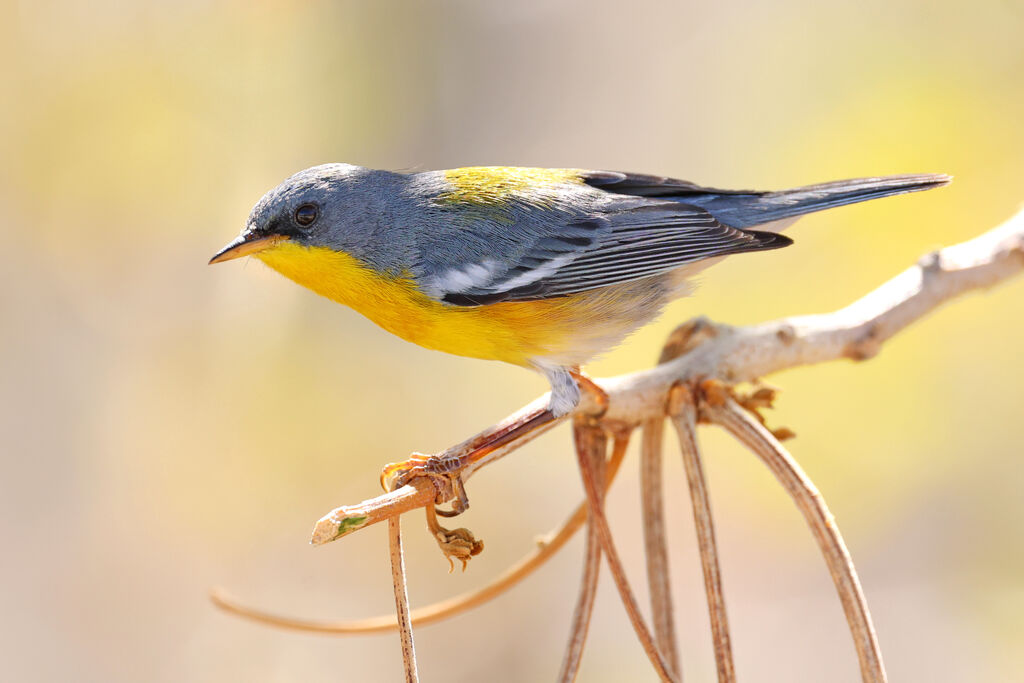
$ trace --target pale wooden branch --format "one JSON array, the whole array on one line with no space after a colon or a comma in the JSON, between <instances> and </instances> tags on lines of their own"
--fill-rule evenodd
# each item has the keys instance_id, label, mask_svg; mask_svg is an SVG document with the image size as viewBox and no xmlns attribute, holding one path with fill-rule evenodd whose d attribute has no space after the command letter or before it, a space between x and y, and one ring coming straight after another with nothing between
<instances>
[{"instance_id":1,"label":"pale wooden branch","mask_svg":"<svg viewBox=\"0 0 1024 683\"><path fill-rule=\"evenodd\" d=\"M1024 210L1002 225L970 241L934 252L865 297L833 313L788 318L749 327L736 327L699 319L683 326L686 338L698 337L702 343L691 345L678 358L650 369L595 381L607 396L607 407L599 421L609 431L625 431L662 414L671 387L710 376L732 383L753 380L784 369L844 358L862 360L872 357L887 339L952 298L973 290L990 287L1024 270ZM338 507L317 522L311 543L321 545L410 509L451 499L451 492L440 491L432 480L415 479L411 484L358 505ZM462 471L463 479L555 426L553 421L522 439L507 444ZM439 455L459 454L494 430L497 425ZM507 424L546 404L545 395L498 424ZM594 408L584 400L576 414L591 414Z\"/></svg>"},{"instance_id":2,"label":"pale wooden branch","mask_svg":"<svg viewBox=\"0 0 1024 683\"><path fill-rule=\"evenodd\" d=\"M437 492L433 482L427 479L415 479L409 484L395 490L357 504L336 508L318 522L311 540L312 544L319 545L342 537L350 533L408 511L424 507L435 500Z\"/></svg>"},{"instance_id":3,"label":"pale wooden branch","mask_svg":"<svg viewBox=\"0 0 1024 683\"><path fill-rule=\"evenodd\" d=\"M688 334L702 336L705 341L676 359L649 370L603 379L598 383L608 396L608 407L603 420L632 426L662 412L668 392L673 385L711 376L730 383L751 381L785 369L839 359L865 360L875 355L886 340L949 300L970 291L991 287L1024 271L1024 210L1005 223L967 242L930 253L913 266L849 306L831 313L787 318L748 327L736 327L699 319L684 326Z\"/></svg>"},{"instance_id":4,"label":"pale wooden branch","mask_svg":"<svg viewBox=\"0 0 1024 683\"><path fill-rule=\"evenodd\" d=\"M595 525L592 520L588 524L584 550L583 568L579 592L571 624L569 638L558 679L562 683L571 683L576 680L588 631L597 589L600 568L601 548ZM577 450L577 458L590 458L597 477L604 477L605 465L604 443L596 439L584 439L579 429L574 429L574 446ZM615 440L617 445L626 441L626 436ZM602 491L601 500L603 505L604 496Z\"/></svg>"},{"instance_id":5,"label":"pale wooden branch","mask_svg":"<svg viewBox=\"0 0 1024 683\"><path fill-rule=\"evenodd\" d=\"M754 380L780 370L842 358L862 361L875 355L886 340L953 297L997 284L1024 270L1024 210L1003 225L972 240L933 253L866 296L843 309L827 314L788 318L749 327L735 327L698 319L680 326L670 337L662 363L652 369L597 381L597 391L587 392L572 419L587 420L588 432L626 434L644 422L663 418L672 388L683 387L691 392L721 385L721 396L709 402L707 392L697 397L700 415L726 428L766 462L800 506L824 552L853 632L865 681L884 681L884 673L869 616L845 547L820 496L772 434L731 399L727 385ZM494 426L436 456L444 478L418 472L403 487L356 505L339 507L317 522L312 541L316 546L416 508L451 502L458 512L467 500L463 483L471 474L544 433L560 422L549 418L531 423L530 416L543 411L546 395ZM601 505L599 479L587 458L579 457L593 527L637 635L662 680L675 680L663 654L652 638L629 587ZM722 608L721 634L716 637L716 651L726 653L728 641ZM278 623L298 629L309 625L285 618ZM711 551L702 551L702 564L714 556ZM458 608L446 607L431 614L452 613ZM680 440L685 450L691 441L689 434ZM404 472L401 467L385 470L391 474ZM374 627L394 628L394 621ZM460 603L472 604L472 594ZM251 609L249 616L266 616ZM582 524L574 518L569 526ZM603 398L598 405L592 395ZM524 426L541 425L531 431Z\"/></svg>"},{"instance_id":6,"label":"pale wooden branch","mask_svg":"<svg viewBox=\"0 0 1024 683\"><path fill-rule=\"evenodd\" d=\"M692 393L687 387L679 386L673 390L669 405L669 412L678 437L689 489L707 599L719 683L734 683L736 677L719 563L709 498L699 450L696 438L696 411Z\"/></svg>"},{"instance_id":7,"label":"pale wooden branch","mask_svg":"<svg viewBox=\"0 0 1024 683\"><path fill-rule=\"evenodd\" d=\"M408 599L404 559L401 539L400 516L396 515L388 520L389 551L395 600L397 621L399 626L401 646L406 683L418 683L418 673Z\"/></svg>"},{"instance_id":8,"label":"pale wooden branch","mask_svg":"<svg viewBox=\"0 0 1024 683\"><path fill-rule=\"evenodd\" d=\"M818 490L788 452L768 430L726 394L716 397L708 396L701 403L701 414L714 424L720 425L761 458L794 500L811 529L824 556L841 601L856 647L863 680L872 683L883 683L886 678L879 647L864 595L848 551L831 514Z\"/></svg>"},{"instance_id":9,"label":"pale wooden branch","mask_svg":"<svg viewBox=\"0 0 1024 683\"><path fill-rule=\"evenodd\" d=\"M665 657L668 666L677 679L682 680L682 672L677 648L665 526L662 467L664 419L650 419L643 423L640 457L640 471L642 515L648 581L655 639L658 647Z\"/></svg>"},{"instance_id":10,"label":"pale wooden branch","mask_svg":"<svg viewBox=\"0 0 1024 683\"><path fill-rule=\"evenodd\" d=\"M594 448L593 443L603 438L603 433L596 423L584 424L591 419L577 417L574 422L574 428L577 440L592 443L577 449L578 463L589 507L589 520L595 529L600 545L628 616L640 643L662 681L673 681L677 680L668 667L654 640L650 630L647 626L628 581L607 520L603 509L601 492L597 474L592 463L592 457L588 457L587 448Z\"/></svg>"}]
</instances>

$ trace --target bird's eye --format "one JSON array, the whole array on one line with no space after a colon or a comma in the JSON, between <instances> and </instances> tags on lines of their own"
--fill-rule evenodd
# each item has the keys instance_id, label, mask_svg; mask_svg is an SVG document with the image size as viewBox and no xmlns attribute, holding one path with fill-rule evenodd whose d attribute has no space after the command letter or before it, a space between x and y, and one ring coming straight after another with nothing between
<instances>
[{"instance_id":1,"label":"bird's eye","mask_svg":"<svg viewBox=\"0 0 1024 683\"><path fill-rule=\"evenodd\" d=\"M295 222L301 226L306 227L310 225L318 218L319 210L315 204L308 203L300 206L296 209L294 216Z\"/></svg>"}]
</instances>

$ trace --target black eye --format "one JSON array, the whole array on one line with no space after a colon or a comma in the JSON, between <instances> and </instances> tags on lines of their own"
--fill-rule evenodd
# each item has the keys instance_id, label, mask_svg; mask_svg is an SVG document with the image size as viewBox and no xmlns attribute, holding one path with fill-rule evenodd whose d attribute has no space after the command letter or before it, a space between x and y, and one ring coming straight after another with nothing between
<instances>
[{"instance_id":1,"label":"black eye","mask_svg":"<svg viewBox=\"0 0 1024 683\"><path fill-rule=\"evenodd\" d=\"M315 204L308 203L300 206L296 209L294 216L295 222L299 225L305 227L310 225L318 218L319 210Z\"/></svg>"}]
</instances>

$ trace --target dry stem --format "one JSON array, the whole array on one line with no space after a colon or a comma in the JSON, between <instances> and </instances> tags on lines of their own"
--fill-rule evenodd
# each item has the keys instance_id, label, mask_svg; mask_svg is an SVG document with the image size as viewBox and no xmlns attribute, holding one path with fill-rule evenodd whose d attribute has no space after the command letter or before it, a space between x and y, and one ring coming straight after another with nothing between
<instances>
[{"instance_id":1,"label":"dry stem","mask_svg":"<svg viewBox=\"0 0 1024 683\"><path fill-rule=\"evenodd\" d=\"M603 509L601 493L597 474L594 470L591 457L587 457L587 448L595 448L593 444L603 438L600 428L594 424L579 424L588 418L576 418L577 422L574 426L581 434L576 438L585 443L586 447L577 449L578 462L589 507L590 523L595 527L602 551L606 557L610 571L637 637L662 681L675 681L655 643L640 611L639 606L631 589L620 557L617 551L609 525Z\"/></svg>"},{"instance_id":2,"label":"dry stem","mask_svg":"<svg viewBox=\"0 0 1024 683\"><path fill-rule=\"evenodd\" d=\"M583 569L579 592L570 629L570 635L558 679L561 683L570 683L575 680L578 672L587 635L597 590L600 566L601 549L596 527L591 519L588 524L587 535L585 540ZM599 439L586 439L578 426L574 425L574 446L580 459L589 458L597 476L603 477L605 469L605 445L603 436ZM628 439L624 437L616 440L616 449ZM602 505L604 496L602 491L601 499Z\"/></svg>"},{"instance_id":3,"label":"dry stem","mask_svg":"<svg viewBox=\"0 0 1024 683\"><path fill-rule=\"evenodd\" d=\"M846 308L827 314L789 318L750 327L734 327L699 319L681 326L670 338L663 363L652 369L602 380L598 384L607 399L599 417L594 417L594 406L585 399L574 419L589 419L588 431L626 433L647 421L662 417L672 387L715 387L709 378L729 384L754 380L779 370L842 358L864 360L876 354L887 339L948 300L967 291L991 286L1024 270L1024 210L1003 225L975 239L925 256L914 266ZM871 624L848 554L817 491L773 436L724 393L717 403L700 400L701 415L724 426L765 461L798 503L825 554L855 638L865 681L884 681L884 675ZM449 475L450 486L440 478L416 477L397 490L353 506L338 507L318 522L311 542L319 545L414 508L443 503L464 495L463 482L474 472L540 435L557 423L552 421L520 438L505 443ZM672 677L642 618L623 571L601 505L598 477L586 458L580 456L580 465L595 531L637 635L664 681ZM542 409L547 397L541 399L478 435L438 455L446 458L458 456L488 437ZM485 592L457 599L459 606L440 606L423 618L433 619L486 599ZM309 623L267 616L284 626L306 628ZM719 649L729 645L722 608ZM714 546L702 553L706 583ZM508 586L528 571L505 573L515 579L495 586ZM699 472L696 458L688 466L688 479ZM539 563L540 553L519 566L531 568ZM709 514L701 513L708 521L705 540L712 539ZM573 518L565 528L578 527L583 518ZM393 623L372 625L374 629L395 628ZM685 451L692 439L680 437Z\"/></svg>"},{"instance_id":4,"label":"dry stem","mask_svg":"<svg viewBox=\"0 0 1024 683\"><path fill-rule=\"evenodd\" d=\"M696 412L692 395L688 389L680 386L673 390L669 406L672 421L678 436L690 494L707 599L719 683L731 683L735 681L735 672L719 562L708 493L699 450L696 439Z\"/></svg>"},{"instance_id":5,"label":"dry stem","mask_svg":"<svg viewBox=\"0 0 1024 683\"><path fill-rule=\"evenodd\" d=\"M401 540L400 517L396 515L388 519L389 550L392 574L397 619L399 627L402 653L406 683L418 683L418 674L408 600L404 560Z\"/></svg>"},{"instance_id":6,"label":"dry stem","mask_svg":"<svg viewBox=\"0 0 1024 683\"><path fill-rule=\"evenodd\" d=\"M640 457L642 515L648 580L655 638L659 649L663 654L669 667L678 680L682 680L682 671L677 650L665 524L663 499L662 466L664 419L654 419L645 422L642 428L641 452Z\"/></svg>"},{"instance_id":7,"label":"dry stem","mask_svg":"<svg viewBox=\"0 0 1024 683\"><path fill-rule=\"evenodd\" d=\"M710 421L723 427L762 459L796 503L812 531L824 556L841 601L856 647L863 680L873 683L883 683L886 679L880 651L865 599L850 556L832 516L818 490L791 456L769 431L730 398L710 397L701 403L701 411Z\"/></svg>"},{"instance_id":8,"label":"dry stem","mask_svg":"<svg viewBox=\"0 0 1024 683\"><path fill-rule=\"evenodd\" d=\"M570 683L576 680L589 627L599 576L601 553L600 542L597 536L596 529L592 523L587 525L583 557L583 568L579 592L573 614L568 643L557 680L563 683Z\"/></svg>"}]
</instances>

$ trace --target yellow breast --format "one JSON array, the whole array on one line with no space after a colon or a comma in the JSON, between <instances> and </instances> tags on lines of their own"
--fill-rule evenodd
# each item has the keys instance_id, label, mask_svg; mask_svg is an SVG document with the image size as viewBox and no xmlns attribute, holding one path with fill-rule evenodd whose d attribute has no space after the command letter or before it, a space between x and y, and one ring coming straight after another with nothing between
<instances>
[{"instance_id":1,"label":"yellow breast","mask_svg":"<svg viewBox=\"0 0 1024 683\"><path fill-rule=\"evenodd\" d=\"M531 302L504 302L478 307L450 306L427 297L409 277L386 278L346 254L322 247L307 248L292 242L283 242L257 254L257 258L290 279L330 299L351 307L391 333L421 346L463 356L502 361L518 365L528 365L531 358L565 356L572 361L572 348L579 342L574 333L586 322L591 296L581 295ZM587 351L578 362L593 354Z\"/></svg>"}]
</instances>

